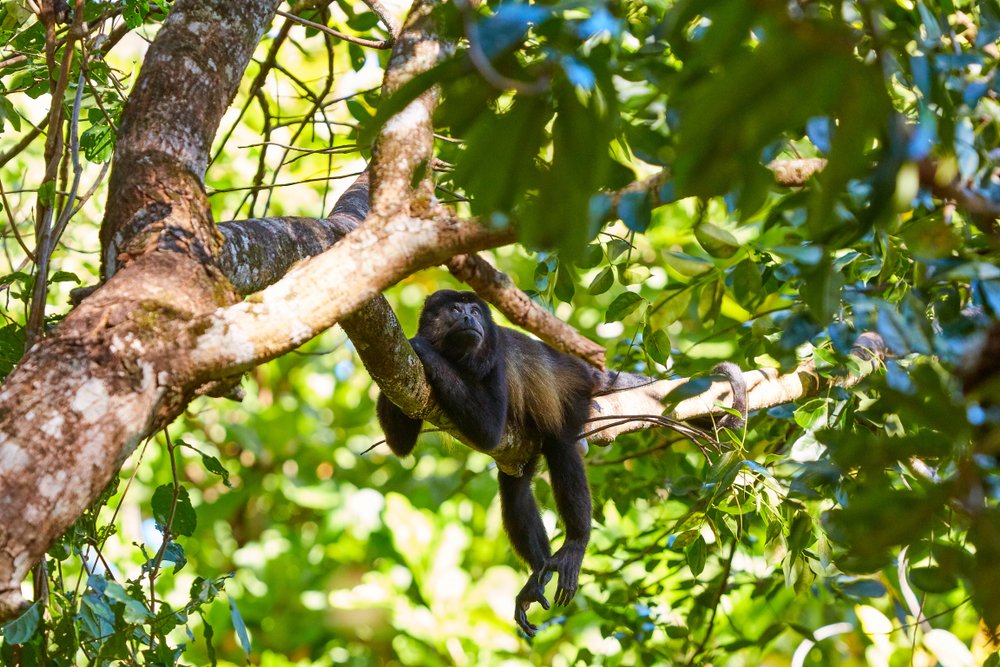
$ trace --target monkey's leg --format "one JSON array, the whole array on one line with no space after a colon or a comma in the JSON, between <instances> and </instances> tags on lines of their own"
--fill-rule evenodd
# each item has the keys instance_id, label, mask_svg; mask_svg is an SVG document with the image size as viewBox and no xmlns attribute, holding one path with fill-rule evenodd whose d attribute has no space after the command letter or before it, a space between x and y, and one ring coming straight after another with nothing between
<instances>
[{"instance_id":1,"label":"monkey's leg","mask_svg":"<svg viewBox=\"0 0 1000 667\"><path fill-rule=\"evenodd\" d=\"M549 467L552 488L557 507L565 525L565 538L562 546L547 562L544 571L548 573L554 572L558 574L558 586L554 600L557 605L567 605L575 595L584 553L589 540L591 517L591 498L584 463L574 441L549 440L542 448Z\"/></svg>"},{"instance_id":2,"label":"monkey's leg","mask_svg":"<svg viewBox=\"0 0 1000 667\"><path fill-rule=\"evenodd\" d=\"M527 611L531 603L538 602L546 610L551 606L544 596L544 587L550 577L543 575L542 571L550 555L550 547L538 507L531 489L531 483L535 468L535 460L526 466L521 477L514 477L499 471L498 478L504 527L516 552L531 568L532 572L527 582L516 597L514 618L518 625L527 636L533 637L538 628L527 620Z\"/></svg>"},{"instance_id":3,"label":"monkey's leg","mask_svg":"<svg viewBox=\"0 0 1000 667\"><path fill-rule=\"evenodd\" d=\"M395 455L402 457L409 455L413 450L421 429L422 421L411 418L404 413L383 394L379 394L376 407L377 417L385 435L386 442Z\"/></svg>"}]
</instances>

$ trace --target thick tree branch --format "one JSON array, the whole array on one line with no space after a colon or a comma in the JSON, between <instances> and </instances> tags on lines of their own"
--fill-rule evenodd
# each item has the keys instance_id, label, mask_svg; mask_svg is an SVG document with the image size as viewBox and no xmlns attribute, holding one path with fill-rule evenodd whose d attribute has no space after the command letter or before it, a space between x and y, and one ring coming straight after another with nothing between
<instances>
[{"instance_id":1,"label":"thick tree branch","mask_svg":"<svg viewBox=\"0 0 1000 667\"><path fill-rule=\"evenodd\" d=\"M439 264L456 254L503 245L513 240L513 230L490 230L473 221L447 217L431 220L399 215L376 227L364 224L324 253L297 265L280 280L245 302L239 303L192 322L191 329L198 336L191 358L192 364L212 379L245 370L294 348L337 322L402 278L418 270ZM336 285L331 285L330 276L337 276Z\"/></svg>"},{"instance_id":2,"label":"thick tree branch","mask_svg":"<svg viewBox=\"0 0 1000 667\"><path fill-rule=\"evenodd\" d=\"M280 0L247 0L236 3L220 0L176 2L145 57L143 67L122 116L109 185L109 202L101 230L103 276L113 276L120 263L154 248L192 253L209 262L217 253L221 240L213 224L202 184L211 145L221 119L234 96L255 47L274 14Z\"/></svg>"},{"instance_id":3,"label":"thick tree branch","mask_svg":"<svg viewBox=\"0 0 1000 667\"><path fill-rule=\"evenodd\" d=\"M382 128L374 147L372 163L371 210L375 217L370 224L380 224L399 214L427 215L433 201L433 185L429 177L433 151L433 126L431 117L438 100L438 87L432 87L387 121ZM447 52L439 38L434 21L433 11L440 0L416 0L394 45L382 89L383 95L390 96L412 78L431 69Z\"/></svg>"},{"instance_id":4,"label":"thick tree branch","mask_svg":"<svg viewBox=\"0 0 1000 667\"><path fill-rule=\"evenodd\" d=\"M259 291L279 280L295 262L321 254L362 223L367 215L369 206L368 174L366 170L341 196L328 218L283 217L254 219L226 222L219 225L224 241L219 257L220 268L239 294L246 295Z\"/></svg>"}]
</instances>

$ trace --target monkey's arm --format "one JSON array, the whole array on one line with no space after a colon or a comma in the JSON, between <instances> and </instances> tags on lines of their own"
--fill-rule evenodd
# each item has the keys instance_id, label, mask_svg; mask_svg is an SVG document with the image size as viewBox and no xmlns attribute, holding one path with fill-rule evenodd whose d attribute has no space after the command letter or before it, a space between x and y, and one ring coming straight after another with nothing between
<instances>
[{"instance_id":1,"label":"monkey's arm","mask_svg":"<svg viewBox=\"0 0 1000 667\"><path fill-rule=\"evenodd\" d=\"M421 428L422 421L408 416L387 398L384 394L380 394L377 401L376 410L378 420L386 437L386 442L395 455L401 457L409 455L414 447Z\"/></svg>"},{"instance_id":2,"label":"monkey's arm","mask_svg":"<svg viewBox=\"0 0 1000 667\"><path fill-rule=\"evenodd\" d=\"M532 572L527 582L517 596L515 602L515 620L526 636L533 637L538 627L528 621L527 612L531 603L538 602L546 610L551 606L544 596L544 587L551 575L543 575L542 571L550 555L549 541L531 487L535 465L533 461L526 468L521 477L513 477L499 471L498 478L504 527L516 552L530 567Z\"/></svg>"},{"instance_id":3,"label":"monkey's arm","mask_svg":"<svg viewBox=\"0 0 1000 667\"><path fill-rule=\"evenodd\" d=\"M423 337L415 336L410 342L423 364L426 376L434 392L435 399L460 432L481 449L488 451L497 447L506 422L508 403L508 392L501 364L481 380L465 377Z\"/></svg>"},{"instance_id":4,"label":"monkey's arm","mask_svg":"<svg viewBox=\"0 0 1000 667\"><path fill-rule=\"evenodd\" d=\"M549 467L551 484L558 511L565 523L565 539L560 549L548 559L543 572L558 574L558 586L554 600L557 605L567 605L576 594L578 579L586 546L589 541L592 510L590 493L583 460L574 442L550 440L542 448Z\"/></svg>"}]
</instances>

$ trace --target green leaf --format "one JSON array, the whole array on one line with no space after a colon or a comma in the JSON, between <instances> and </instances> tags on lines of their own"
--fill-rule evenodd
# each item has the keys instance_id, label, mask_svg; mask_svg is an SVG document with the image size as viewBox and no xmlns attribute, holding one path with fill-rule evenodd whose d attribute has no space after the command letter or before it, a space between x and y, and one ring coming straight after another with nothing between
<instances>
[{"instance_id":1,"label":"green leaf","mask_svg":"<svg viewBox=\"0 0 1000 667\"><path fill-rule=\"evenodd\" d=\"M192 536L197 523L197 516L191 504L187 490L183 487L177 488L177 499L175 509L173 500L174 494L174 484L165 484L158 487L154 492L151 503L154 517L161 531L169 529L172 534ZM173 520L168 524L173 509Z\"/></svg>"},{"instance_id":2,"label":"green leaf","mask_svg":"<svg viewBox=\"0 0 1000 667\"><path fill-rule=\"evenodd\" d=\"M685 554L688 566L695 577L699 576L704 569L707 556L707 545L703 537L699 534L685 549Z\"/></svg>"},{"instance_id":3,"label":"green leaf","mask_svg":"<svg viewBox=\"0 0 1000 667\"><path fill-rule=\"evenodd\" d=\"M106 124L94 124L80 136L80 145L87 160L93 163L105 163L112 157L116 136L114 129Z\"/></svg>"},{"instance_id":4,"label":"green leaf","mask_svg":"<svg viewBox=\"0 0 1000 667\"><path fill-rule=\"evenodd\" d=\"M124 605L123 614L123 618L127 624L139 624L143 623L152 616L145 603L130 596L121 585L113 581L107 581L105 593L109 598Z\"/></svg>"},{"instance_id":5,"label":"green leaf","mask_svg":"<svg viewBox=\"0 0 1000 667\"><path fill-rule=\"evenodd\" d=\"M552 158L547 170L540 172L538 182L538 197L526 211L526 224L518 226L521 239L531 245L541 247L556 247L568 257L577 256L599 229L582 223L591 220L591 197L604 186L611 160L608 145L612 138L618 115L613 113L615 96L613 90L606 95L603 87L588 94L564 84L555 86L556 115L552 125ZM496 151L497 142L491 137L491 144Z\"/></svg>"},{"instance_id":6,"label":"green leaf","mask_svg":"<svg viewBox=\"0 0 1000 667\"><path fill-rule=\"evenodd\" d=\"M214 630L203 612L201 614L203 629L203 634L205 642L206 653L211 667L216 667L217 663L217 658L215 648L213 643L214 635Z\"/></svg>"},{"instance_id":7,"label":"green leaf","mask_svg":"<svg viewBox=\"0 0 1000 667\"><path fill-rule=\"evenodd\" d=\"M230 596L228 597L231 617L233 625L241 646L247 658L249 658L251 650L251 645L246 626L242 617L233 598Z\"/></svg>"},{"instance_id":8,"label":"green leaf","mask_svg":"<svg viewBox=\"0 0 1000 667\"><path fill-rule=\"evenodd\" d=\"M670 358L671 353L670 340L665 330L661 329L657 329L650 334L644 337L644 347L647 354L656 362L663 365L667 364Z\"/></svg>"},{"instance_id":9,"label":"green leaf","mask_svg":"<svg viewBox=\"0 0 1000 667\"><path fill-rule=\"evenodd\" d=\"M21 127L21 119L15 108L9 98L5 94L0 94L0 131L4 130L4 120L8 120L15 131L20 131Z\"/></svg>"},{"instance_id":10,"label":"green leaf","mask_svg":"<svg viewBox=\"0 0 1000 667\"><path fill-rule=\"evenodd\" d=\"M554 292L555 296L562 301L568 303L572 301L575 292L574 273L571 265L561 262L557 271Z\"/></svg>"},{"instance_id":11,"label":"green leaf","mask_svg":"<svg viewBox=\"0 0 1000 667\"><path fill-rule=\"evenodd\" d=\"M202 461L204 466L208 471L221 477L223 482L226 487L233 488L229 478L229 472L221 463L217 458L209 455L201 454Z\"/></svg>"},{"instance_id":12,"label":"green leaf","mask_svg":"<svg viewBox=\"0 0 1000 667\"><path fill-rule=\"evenodd\" d=\"M613 238L607 244L607 253L609 261L614 261L623 254L631 250L632 246L629 242L623 239Z\"/></svg>"},{"instance_id":13,"label":"green leaf","mask_svg":"<svg viewBox=\"0 0 1000 667\"><path fill-rule=\"evenodd\" d=\"M2 626L2 633L6 641L12 644L23 644L32 638L38 628L41 618L41 606L39 601L35 601L32 605L16 618L10 621Z\"/></svg>"},{"instance_id":14,"label":"green leaf","mask_svg":"<svg viewBox=\"0 0 1000 667\"><path fill-rule=\"evenodd\" d=\"M167 562L174 563L173 572L176 573L182 569L186 565L187 561L183 548L179 543L172 541L164 547L162 561Z\"/></svg>"},{"instance_id":15,"label":"green leaf","mask_svg":"<svg viewBox=\"0 0 1000 667\"><path fill-rule=\"evenodd\" d=\"M634 312L641 306L648 303L645 299L638 294L626 291L615 298L609 306L605 318L604 322L614 322L623 320L628 316Z\"/></svg>"},{"instance_id":16,"label":"green leaf","mask_svg":"<svg viewBox=\"0 0 1000 667\"><path fill-rule=\"evenodd\" d=\"M488 216L496 212L507 214L523 196L529 183L537 176L536 160L545 137L545 127L553 113L539 97L518 97L507 113L499 115L487 110L483 112L466 136L467 148L457 162L453 176L454 181L472 197L472 209L476 214ZM570 223L579 223L583 218L572 220L556 219L560 214L553 209L549 219L555 227L561 229ZM550 247L555 244L538 243L539 247ZM497 137L504 137L504 141L497 141ZM528 236L534 235L529 229Z\"/></svg>"},{"instance_id":17,"label":"green leaf","mask_svg":"<svg viewBox=\"0 0 1000 667\"><path fill-rule=\"evenodd\" d=\"M812 270L803 272L803 280L800 290L800 295L817 321L823 323L830 321L839 310L841 301L840 297L845 281L841 273L833 269L829 261L824 261Z\"/></svg>"},{"instance_id":18,"label":"green leaf","mask_svg":"<svg viewBox=\"0 0 1000 667\"><path fill-rule=\"evenodd\" d=\"M588 289L589 293L593 295L599 295L609 290L614 283L614 276L611 267L606 267L592 280Z\"/></svg>"},{"instance_id":19,"label":"green leaf","mask_svg":"<svg viewBox=\"0 0 1000 667\"><path fill-rule=\"evenodd\" d=\"M859 600L882 597L886 595L887 591L885 587L881 582L870 579L859 579L847 583L840 586L841 590L850 597Z\"/></svg>"},{"instance_id":20,"label":"green leaf","mask_svg":"<svg viewBox=\"0 0 1000 667\"><path fill-rule=\"evenodd\" d=\"M347 20L347 24L351 29L360 33L366 32L376 27L379 21L378 16L372 12L364 12Z\"/></svg>"},{"instance_id":21,"label":"green leaf","mask_svg":"<svg viewBox=\"0 0 1000 667\"><path fill-rule=\"evenodd\" d=\"M56 184L54 180L44 181L39 187L37 195L40 202L47 206L52 206L54 202L56 189Z\"/></svg>"},{"instance_id":22,"label":"green leaf","mask_svg":"<svg viewBox=\"0 0 1000 667\"><path fill-rule=\"evenodd\" d=\"M758 302L762 297L762 277L756 262L746 259L738 264L732 271L732 292L737 301L745 307Z\"/></svg>"},{"instance_id":23,"label":"green leaf","mask_svg":"<svg viewBox=\"0 0 1000 667\"><path fill-rule=\"evenodd\" d=\"M728 231L716 225L706 222L702 222L694 227L695 236L699 243L706 252L713 257L726 258L733 256L739 249L740 245L736 238Z\"/></svg>"},{"instance_id":24,"label":"green leaf","mask_svg":"<svg viewBox=\"0 0 1000 667\"><path fill-rule=\"evenodd\" d=\"M933 566L912 568L909 572L909 577L914 587L929 593L944 593L955 589L959 583L954 575L940 567Z\"/></svg>"},{"instance_id":25,"label":"green leaf","mask_svg":"<svg viewBox=\"0 0 1000 667\"><path fill-rule=\"evenodd\" d=\"M24 335L24 330L20 325L12 323L0 328L0 380L6 377L13 369L15 365L23 356L25 340Z\"/></svg>"},{"instance_id":26,"label":"green leaf","mask_svg":"<svg viewBox=\"0 0 1000 667\"><path fill-rule=\"evenodd\" d=\"M82 282L76 274L66 271L55 271L50 278L50 282L54 283L63 282L72 282L78 284Z\"/></svg>"},{"instance_id":27,"label":"green leaf","mask_svg":"<svg viewBox=\"0 0 1000 667\"><path fill-rule=\"evenodd\" d=\"M652 210L651 199L646 191L633 191L624 193L620 198L618 208L618 213L621 220L631 231L640 233L645 232L651 221Z\"/></svg>"},{"instance_id":28,"label":"green leaf","mask_svg":"<svg viewBox=\"0 0 1000 667\"><path fill-rule=\"evenodd\" d=\"M623 264L617 265L620 283L628 285L635 284L642 284L652 276L650 269L645 265L633 263Z\"/></svg>"},{"instance_id":29,"label":"green leaf","mask_svg":"<svg viewBox=\"0 0 1000 667\"><path fill-rule=\"evenodd\" d=\"M588 245L576 260L576 265L582 269L588 269L596 267L601 261L604 255L600 244L594 243Z\"/></svg>"},{"instance_id":30,"label":"green leaf","mask_svg":"<svg viewBox=\"0 0 1000 667\"><path fill-rule=\"evenodd\" d=\"M664 254L664 259L668 266L684 276L690 277L694 277L714 268L713 264L707 260L678 252L671 251Z\"/></svg>"}]
</instances>

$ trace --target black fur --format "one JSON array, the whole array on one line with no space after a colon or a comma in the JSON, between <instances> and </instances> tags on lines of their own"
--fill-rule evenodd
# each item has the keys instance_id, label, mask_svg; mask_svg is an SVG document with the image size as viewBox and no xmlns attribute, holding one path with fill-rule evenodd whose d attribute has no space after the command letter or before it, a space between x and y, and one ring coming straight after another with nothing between
<instances>
[{"instance_id":1,"label":"black fur","mask_svg":"<svg viewBox=\"0 0 1000 667\"><path fill-rule=\"evenodd\" d=\"M542 442L542 453L548 465L557 508L565 523L566 535L562 547L553 555L530 484L538 461L531 460L519 478L499 472L499 486L504 527L516 552L533 571L516 600L515 621L529 637L538 629L527 620L527 610L533 601L549 609L543 588L554 572L558 577L555 604L568 604L575 594L584 552L590 536L591 499L583 461L577 443L588 415L591 396L600 376L583 361L555 350L520 333L494 324L488 306L474 293L442 290L427 297L416 334L410 341L421 360L436 400L461 433L483 452L497 448L508 419L538 434ZM381 394L376 409L388 444L395 454L405 456L413 450L421 422L408 416Z\"/></svg>"}]
</instances>

